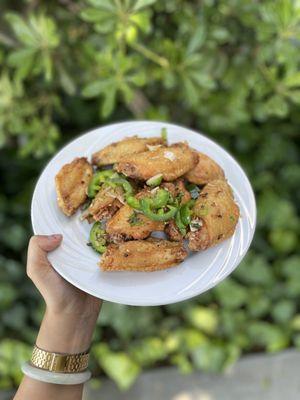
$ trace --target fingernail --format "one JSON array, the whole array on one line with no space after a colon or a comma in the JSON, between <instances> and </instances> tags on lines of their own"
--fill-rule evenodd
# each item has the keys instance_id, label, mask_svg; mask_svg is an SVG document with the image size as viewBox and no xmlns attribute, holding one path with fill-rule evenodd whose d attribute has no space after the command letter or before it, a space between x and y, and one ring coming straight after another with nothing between
<instances>
[{"instance_id":1,"label":"fingernail","mask_svg":"<svg viewBox=\"0 0 300 400\"><path fill-rule=\"evenodd\" d=\"M51 240L61 240L62 239L62 235L60 234L52 234L54 235L50 235L49 238Z\"/></svg>"}]
</instances>

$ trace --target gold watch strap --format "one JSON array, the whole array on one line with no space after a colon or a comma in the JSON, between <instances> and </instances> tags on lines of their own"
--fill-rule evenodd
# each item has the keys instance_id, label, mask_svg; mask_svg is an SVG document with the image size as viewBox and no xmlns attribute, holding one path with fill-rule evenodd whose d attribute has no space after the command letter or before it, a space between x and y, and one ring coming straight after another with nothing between
<instances>
[{"instance_id":1,"label":"gold watch strap","mask_svg":"<svg viewBox=\"0 0 300 400\"><path fill-rule=\"evenodd\" d=\"M81 372L86 370L88 366L89 355L89 351L84 352L75 354L66 354L51 352L46 351L41 349L35 345L32 355L31 360L31 364L36 367L45 370L54 372L71 373Z\"/></svg>"}]
</instances>

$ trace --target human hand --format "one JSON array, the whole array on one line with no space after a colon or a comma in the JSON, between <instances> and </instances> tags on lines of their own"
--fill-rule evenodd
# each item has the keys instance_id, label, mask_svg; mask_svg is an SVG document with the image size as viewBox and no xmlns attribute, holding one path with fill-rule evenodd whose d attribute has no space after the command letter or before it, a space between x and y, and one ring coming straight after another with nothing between
<instances>
[{"instance_id":1,"label":"human hand","mask_svg":"<svg viewBox=\"0 0 300 400\"><path fill-rule=\"evenodd\" d=\"M33 236L30 241L28 250L27 265L27 274L33 282L45 300L46 306L46 311L37 340L37 345L42 348L49 351L64 352L79 352L87 350L90 345L92 335L102 302L97 298L82 291L63 279L53 268L47 257L47 253L57 248L60 244L62 240L62 235L53 235L49 236Z\"/></svg>"}]
</instances>

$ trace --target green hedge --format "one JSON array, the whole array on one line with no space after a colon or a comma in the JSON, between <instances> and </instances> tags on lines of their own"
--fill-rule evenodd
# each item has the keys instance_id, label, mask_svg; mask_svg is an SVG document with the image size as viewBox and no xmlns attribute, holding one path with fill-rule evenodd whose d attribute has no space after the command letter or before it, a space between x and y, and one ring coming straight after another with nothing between
<instances>
[{"instance_id":1,"label":"green hedge","mask_svg":"<svg viewBox=\"0 0 300 400\"><path fill-rule=\"evenodd\" d=\"M172 121L203 131L231 151L247 171L256 192L258 205L258 226L253 246L245 260L232 276L213 290L197 298L183 303L163 307L137 308L105 303L98 325L92 363L95 376L104 372L125 389L130 386L142 369L162 365L177 365L184 374L196 368L206 371L223 371L243 353L261 351L274 352L290 346L300 346L300 275L299 232L300 168L299 164L300 94L300 2L291 0L268 0L261 2L242 0L163 1L147 0L89 0L75 1L3 0L0 6L0 186L0 261L0 387L10 387L18 384L20 377L19 360L28 357L43 310L40 297L24 273L27 242L31 233L29 208L32 191L37 177L46 161L67 141L90 128L114 121L133 119L150 119Z\"/></svg>"}]
</instances>

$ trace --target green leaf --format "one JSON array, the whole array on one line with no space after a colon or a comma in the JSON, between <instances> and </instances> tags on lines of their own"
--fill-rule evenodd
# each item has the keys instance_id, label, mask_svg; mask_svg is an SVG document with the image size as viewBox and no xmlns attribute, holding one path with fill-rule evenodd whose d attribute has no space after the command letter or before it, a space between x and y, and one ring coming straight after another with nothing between
<instances>
[{"instance_id":1,"label":"green leaf","mask_svg":"<svg viewBox=\"0 0 300 400\"><path fill-rule=\"evenodd\" d=\"M248 324L247 329L250 338L253 344L260 345L266 348L268 352L278 351L286 347L287 347L289 341L287 333L286 333L278 327L269 323L265 322L254 322Z\"/></svg>"},{"instance_id":2,"label":"green leaf","mask_svg":"<svg viewBox=\"0 0 300 400\"><path fill-rule=\"evenodd\" d=\"M291 88L300 86L300 72L298 72L292 75L289 75L284 78L283 82L286 87Z\"/></svg>"},{"instance_id":3,"label":"green leaf","mask_svg":"<svg viewBox=\"0 0 300 400\"><path fill-rule=\"evenodd\" d=\"M204 307L199 306L195 307L187 309L187 320L195 327L206 333L210 334L214 334L218 327L218 318L216 310Z\"/></svg>"},{"instance_id":4,"label":"green leaf","mask_svg":"<svg viewBox=\"0 0 300 400\"><path fill-rule=\"evenodd\" d=\"M193 366L187 356L183 354L176 354L171 357L171 363L177 366L182 374L188 374L192 372L193 370Z\"/></svg>"},{"instance_id":5,"label":"green leaf","mask_svg":"<svg viewBox=\"0 0 300 400\"><path fill-rule=\"evenodd\" d=\"M111 12L104 10L93 8L88 8L83 10L80 14L81 18L84 20L88 22L98 23L103 21L106 25L106 21L115 22L115 17Z\"/></svg>"},{"instance_id":6,"label":"green leaf","mask_svg":"<svg viewBox=\"0 0 300 400\"><path fill-rule=\"evenodd\" d=\"M281 274L282 272L283 276L291 278L291 279L300 281L300 256L296 255L294 255L290 257L285 259L282 263L281 270Z\"/></svg>"},{"instance_id":7,"label":"green leaf","mask_svg":"<svg viewBox=\"0 0 300 400\"><path fill-rule=\"evenodd\" d=\"M103 101L101 107L101 115L105 118L107 118L113 111L115 107L117 90L115 86L111 85L111 87L105 92Z\"/></svg>"},{"instance_id":8,"label":"green leaf","mask_svg":"<svg viewBox=\"0 0 300 400\"><path fill-rule=\"evenodd\" d=\"M7 309L11 304L12 306L13 302L17 297L17 292L13 287L13 286L7 283L0 283L0 310L3 309Z\"/></svg>"},{"instance_id":9,"label":"green leaf","mask_svg":"<svg viewBox=\"0 0 300 400\"><path fill-rule=\"evenodd\" d=\"M290 321L293 316L294 315L296 310L296 306L294 302L290 300L281 300L273 306L271 313L273 318L274 318L275 322L284 324Z\"/></svg>"},{"instance_id":10,"label":"green leaf","mask_svg":"<svg viewBox=\"0 0 300 400\"><path fill-rule=\"evenodd\" d=\"M23 48L18 50L12 51L9 55L7 59L8 64L14 67L22 67L23 63L32 63L34 59L35 58L33 58L36 53L36 49L34 48Z\"/></svg>"},{"instance_id":11,"label":"green leaf","mask_svg":"<svg viewBox=\"0 0 300 400\"><path fill-rule=\"evenodd\" d=\"M294 231L277 229L273 231L272 231L269 236L270 242L279 253L281 253L285 254L290 252L297 248L298 242L297 234Z\"/></svg>"},{"instance_id":12,"label":"green leaf","mask_svg":"<svg viewBox=\"0 0 300 400\"><path fill-rule=\"evenodd\" d=\"M114 2L110 0L87 0L89 4L90 4L93 6L98 8L116 12L116 7Z\"/></svg>"},{"instance_id":13,"label":"green leaf","mask_svg":"<svg viewBox=\"0 0 300 400\"><path fill-rule=\"evenodd\" d=\"M269 115L272 115L280 117L284 117L288 114L289 109L288 105L284 97L279 95L275 95L270 98L270 99L266 101L265 106L267 111Z\"/></svg>"},{"instance_id":14,"label":"green leaf","mask_svg":"<svg viewBox=\"0 0 300 400\"><path fill-rule=\"evenodd\" d=\"M269 313L272 308L272 304L270 298L266 296L266 294L264 290L258 288L254 288L251 290L250 288L249 295L249 300L247 304L247 311L248 309L249 315L253 318L260 318L265 316Z\"/></svg>"},{"instance_id":15,"label":"green leaf","mask_svg":"<svg viewBox=\"0 0 300 400\"><path fill-rule=\"evenodd\" d=\"M169 352L173 352L177 350L180 350L184 352L189 352L194 349L200 345L207 342L207 339L205 335L197 330L192 328L182 328L168 334L167 339L166 337L165 345Z\"/></svg>"},{"instance_id":16,"label":"green leaf","mask_svg":"<svg viewBox=\"0 0 300 400\"><path fill-rule=\"evenodd\" d=\"M183 79L183 85L186 97L190 105L194 106L197 104L199 95L199 88L198 91L196 87L193 83L191 79L186 76L184 76Z\"/></svg>"},{"instance_id":17,"label":"green leaf","mask_svg":"<svg viewBox=\"0 0 300 400\"><path fill-rule=\"evenodd\" d=\"M139 365L144 366L149 366L158 361L165 359L168 353L167 349L165 345L161 339L156 337L150 337L139 341L139 342L133 344L129 349L129 351L132 357Z\"/></svg>"},{"instance_id":18,"label":"green leaf","mask_svg":"<svg viewBox=\"0 0 300 400\"><path fill-rule=\"evenodd\" d=\"M291 324L291 328L296 331L300 331L300 314L298 314L292 319Z\"/></svg>"},{"instance_id":19,"label":"green leaf","mask_svg":"<svg viewBox=\"0 0 300 400\"><path fill-rule=\"evenodd\" d=\"M206 30L202 19L199 24L191 38L188 45L187 49L187 53L191 54L199 50L202 46L205 40L206 34Z\"/></svg>"},{"instance_id":20,"label":"green leaf","mask_svg":"<svg viewBox=\"0 0 300 400\"><path fill-rule=\"evenodd\" d=\"M20 16L15 13L5 13L5 18L8 22L12 28L18 40L24 44L30 47L35 47L38 45L38 41L36 36L34 33L26 23Z\"/></svg>"},{"instance_id":21,"label":"green leaf","mask_svg":"<svg viewBox=\"0 0 300 400\"><path fill-rule=\"evenodd\" d=\"M146 34L150 33L151 29L151 26L150 13L147 11L143 12L140 12L136 14L134 14L130 16L130 21L136 26L143 32ZM135 39L138 37L136 36L133 38Z\"/></svg>"},{"instance_id":22,"label":"green leaf","mask_svg":"<svg viewBox=\"0 0 300 400\"><path fill-rule=\"evenodd\" d=\"M215 82L209 75L204 73L200 71L190 71L189 73L189 77L193 79L200 87L205 88L210 90L215 88L216 87L216 83Z\"/></svg>"},{"instance_id":23,"label":"green leaf","mask_svg":"<svg viewBox=\"0 0 300 400\"><path fill-rule=\"evenodd\" d=\"M23 48L25 49L20 49L10 53L10 54L7 60L8 64L17 68L17 77L21 80L22 80L29 76L29 75L33 68L35 60L36 53L36 49L28 48Z\"/></svg>"},{"instance_id":24,"label":"green leaf","mask_svg":"<svg viewBox=\"0 0 300 400\"><path fill-rule=\"evenodd\" d=\"M286 97L296 104L300 104L300 90L292 90L294 91L290 91L286 93L285 94Z\"/></svg>"},{"instance_id":25,"label":"green leaf","mask_svg":"<svg viewBox=\"0 0 300 400\"><path fill-rule=\"evenodd\" d=\"M242 281L242 282L250 284L256 284L260 285L269 286L273 284L274 280L272 269L263 256L252 253L254 252L249 252L245 259L244 259L235 272L234 275Z\"/></svg>"},{"instance_id":26,"label":"green leaf","mask_svg":"<svg viewBox=\"0 0 300 400\"><path fill-rule=\"evenodd\" d=\"M106 34L115 30L115 20L111 19L105 19L107 20L103 20L101 23L97 23L94 27L95 31L102 34Z\"/></svg>"},{"instance_id":27,"label":"green leaf","mask_svg":"<svg viewBox=\"0 0 300 400\"><path fill-rule=\"evenodd\" d=\"M106 90L109 85L111 85L112 79L107 79L105 80L97 80L90 83L85 86L82 90L82 95L87 98L96 97L98 96Z\"/></svg>"},{"instance_id":28,"label":"green leaf","mask_svg":"<svg viewBox=\"0 0 300 400\"><path fill-rule=\"evenodd\" d=\"M59 77L61 85L66 93L71 96L75 94L76 90L76 84L73 79L71 75L65 68L62 64L58 68L59 73Z\"/></svg>"},{"instance_id":29,"label":"green leaf","mask_svg":"<svg viewBox=\"0 0 300 400\"><path fill-rule=\"evenodd\" d=\"M25 344L19 341L11 339L5 339L0 342L0 375L2 381L2 377L12 378L15 385L19 385L23 376L20 366L22 363L29 360L32 352L32 347Z\"/></svg>"},{"instance_id":30,"label":"green leaf","mask_svg":"<svg viewBox=\"0 0 300 400\"><path fill-rule=\"evenodd\" d=\"M220 372L224 365L226 358L226 353L223 347L216 344L207 343L200 346L193 351L191 356L195 367L206 372Z\"/></svg>"},{"instance_id":31,"label":"green leaf","mask_svg":"<svg viewBox=\"0 0 300 400\"><path fill-rule=\"evenodd\" d=\"M157 0L137 0L133 8L133 11L137 12L138 11L142 10L142 9L150 6L157 2L155 1Z\"/></svg>"},{"instance_id":32,"label":"green leaf","mask_svg":"<svg viewBox=\"0 0 300 400\"><path fill-rule=\"evenodd\" d=\"M106 374L116 382L118 386L121 390L126 390L133 384L140 372L139 366L124 352L111 352L106 344L99 344L93 347L93 352L99 364Z\"/></svg>"},{"instance_id":33,"label":"green leaf","mask_svg":"<svg viewBox=\"0 0 300 400\"><path fill-rule=\"evenodd\" d=\"M238 308L246 303L248 297L247 294L247 290L241 285L229 278L226 279L226 280L217 286L214 290L216 297L220 304L227 308L234 309Z\"/></svg>"}]
</instances>

